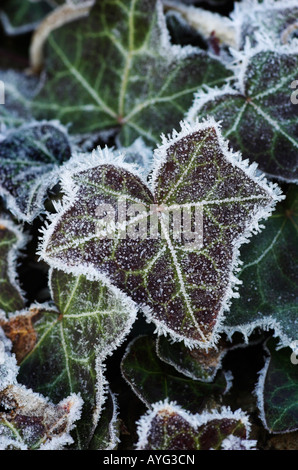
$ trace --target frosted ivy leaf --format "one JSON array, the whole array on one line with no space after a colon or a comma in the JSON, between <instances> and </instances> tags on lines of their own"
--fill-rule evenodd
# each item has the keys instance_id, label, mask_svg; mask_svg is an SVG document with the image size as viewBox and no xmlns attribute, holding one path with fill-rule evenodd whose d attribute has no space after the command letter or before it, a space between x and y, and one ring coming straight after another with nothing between
<instances>
[{"instance_id":1,"label":"frosted ivy leaf","mask_svg":"<svg viewBox=\"0 0 298 470\"><path fill-rule=\"evenodd\" d=\"M192 127L183 126L181 133L176 133L155 152L155 166L150 187L135 173L134 169L108 150L95 152L91 155L78 155L69 161L61 175L62 188L66 195L62 206L57 207L58 213L52 217L50 225L46 228L40 251L41 257L51 265L67 272L82 273L90 278L107 279L127 294L142 307L147 318L155 323L159 333L168 333L176 340L184 340L187 346L210 347L217 339L217 334L224 312L229 305L236 279L233 274L236 267L239 247L254 232L258 231L258 220L270 214L276 202L282 198L276 185L268 185L264 178L255 176L255 167L241 161L240 156L229 151L221 136L218 125L212 120ZM103 204L109 204L109 216L118 212L117 220L107 223L107 230L97 230L105 212ZM196 217L196 229L191 232L191 222ZM170 217L174 210L176 215L175 224Z\"/></svg>"},{"instance_id":2,"label":"frosted ivy leaf","mask_svg":"<svg viewBox=\"0 0 298 470\"><path fill-rule=\"evenodd\" d=\"M5 314L24 308L24 302L23 293L17 281L16 264L16 259L19 253L19 250L23 248L28 238L22 233L20 229L9 220L5 219L0 216L0 313Z\"/></svg>"},{"instance_id":3,"label":"frosted ivy leaf","mask_svg":"<svg viewBox=\"0 0 298 470\"><path fill-rule=\"evenodd\" d=\"M205 383L194 380L179 373L175 369L159 359L156 353L156 349L155 338L148 336L141 336L134 339L128 346L121 363L121 371L124 378L141 401L150 409L156 401L167 399L174 401L178 400L183 407L192 412L197 412L202 410L208 400L215 400L225 392L228 384L223 374L219 374L214 383Z\"/></svg>"},{"instance_id":4,"label":"frosted ivy leaf","mask_svg":"<svg viewBox=\"0 0 298 470\"><path fill-rule=\"evenodd\" d=\"M59 165L64 161L68 160L71 154L71 149L66 130L60 126L58 122L41 122L39 123L33 123L8 132L0 143L0 157L2 164L0 170L0 195L5 198L8 209L16 215L19 219L30 222L43 210L43 202L46 196L47 190L55 185L58 179Z\"/></svg>"},{"instance_id":5,"label":"frosted ivy leaf","mask_svg":"<svg viewBox=\"0 0 298 470\"><path fill-rule=\"evenodd\" d=\"M118 415L118 411L117 407L116 398L110 391L109 393L102 412L100 418L89 445L88 450L116 450L119 442L120 442L119 436L120 434L120 421Z\"/></svg>"},{"instance_id":6,"label":"frosted ivy leaf","mask_svg":"<svg viewBox=\"0 0 298 470\"><path fill-rule=\"evenodd\" d=\"M72 122L71 132L76 133L86 133L119 127L121 144L127 146L140 136L153 145L159 137L162 126L164 131L168 132L177 124L192 102L193 94L201 85L222 84L231 73L219 62L197 48L174 46L170 43L160 0L98 0L87 18L65 26L55 31L49 36L45 62L47 77L44 86L32 105L35 115L39 118L52 118L59 119L64 123ZM72 96L72 105L68 102Z\"/></svg>"},{"instance_id":7,"label":"frosted ivy leaf","mask_svg":"<svg viewBox=\"0 0 298 470\"><path fill-rule=\"evenodd\" d=\"M55 9L60 6L70 6L75 7L78 3L82 4L85 2L92 3L91 0L20 0L1 0L0 19L6 34L9 35L15 35L27 33L35 30L46 16L50 14Z\"/></svg>"},{"instance_id":8,"label":"frosted ivy leaf","mask_svg":"<svg viewBox=\"0 0 298 470\"><path fill-rule=\"evenodd\" d=\"M256 45L258 34L265 35L277 44L285 44L290 42L297 35L298 21L298 6L296 0L263 0L261 3L256 0L243 0L240 2L236 2L231 17L235 25L237 41L237 47L242 50L248 37L252 45Z\"/></svg>"},{"instance_id":9,"label":"frosted ivy leaf","mask_svg":"<svg viewBox=\"0 0 298 470\"><path fill-rule=\"evenodd\" d=\"M298 388L297 347L297 340L295 341L296 349L294 354L290 348L284 348L276 351L276 340L270 339L265 346L268 355L264 367L260 372L259 380L257 385L256 392L261 419L265 428L271 433L277 434L281 433L298 431L298 396L297 392Z\"/></svg>"},{"instance_id":10,"label":"frosted ivy leaf","mask_svg":"<svg viewBox=\"0 0 298 470\"><path fill-rule=\"evenodd\" d=\"M206 351L198 348L190 349L186 347L183 343L177 342L172 344L164 336L160 336L157 340L156 348L158 357L163 361L172 366L180 373L195 380L200 380L205 382L209 382L213 381L222 364L222 360L228 350L228 343L221 339L220 339L215 348Z\"/></svg>"},{"instance_id":11,"label":"frosted ivy leaf","mask_svg":"<svg viewBox=\"0 0 298 470\"><path fill-rule=\"evenodd\" d=\"M258 327L265 329L273 329L282 346L290 346L298 337L297 315L298 277L297 263L298 253L297 227L298 219L298 189L294 185L289 188L286 200L278 205L276 211L265 224L265 229L247 246L241 248L241 258L243 262L238 275L243 284L239 288L240 298L233 300L229 314L224 322L224 329L231 337L235 331L240 331L246 339Z\"/></svg>"},{"instance_id":12,"label":"frosted ivy leaf","mask_svg":"<svg viewBox=\"0 0 298 470\"><path fill-rule=\"evenodd\" d=\"M20 385L12 385L0 392L0 405L5 411L0 411L0 450L60 450L66 445L70 444L74 441L70 435L70 431L74 428L74 424L80 417L82 402L81 398L77 395L73 394L63 400L57 405L52 404L46 399L40 395Z\"/></svg>"},{"instance_id":13,"label":"frosted ivy leaf","mask_svg":"<svg viewBox=\"0 0 298 470\"><path fill-rule=\"evenodd\" d=\"M125 162L134 164L134 165L138 166L142 173L146 176L151 172L153 165L153 152L151 148L146 145L140 136L131 146L125 148L121 148L121 145L119 150L124 153L125 157Z\"/></svg>"},{"instance_id":14,"label":"frosted ivy leaf","mask_svg":"<svg viewBox=\"0 0 298 470\"><path fill-rule=\"evenodd\" d=\"M4 332L0 326L0 392L5 389L9 386L14 385L17 383L18 368L15 356L11 352L12 344L10 340L5 336Z\"/></svg>"},{"instance_id":15,"label":"frosted ivy leaf","mask_svg":"<svg viewBox=\"0 0 298 470\"><path fill-rule=\"evenodd\" d=\"M298 181L298 143L297 139L298 125L298 107L291 102L291 95L293 91L290 86L297 75L298 59L297 47L290 48L286 46L273 49L267 49L259 46L254 49L247 48L239 57L242 62L237 73L239 80L237 88L226 86L221 89L211 89L206 93L199 92L187 117L190 122L209 116L221 121L223 134L228 139L235 150L240 150L244 157L248 157L257 162L261 170L276 178L290 182Z\"/></svg>"},{"instance_id":16,"label":"frosted ivy leaf","mask_svg":"<svg viewBox=\"0 0 298 470\"><path fill-rule=\"evenodd\" d=\"M12 71L14 70L0 70L0 80L4 85L4 92L5 104L0 104L0 131L2 126L9 128L13 128L26 123L32 119L30 107L31 101L37 89L39 82L39 78L32 76L28 76L23 73Z\"/></svg>"},{"instance_id":17,"label":"frosted ivy leaf","mask_svg":"<svg viewBox=\"0 0 298 470\"><path fill-rule=\"evenodd\" d=\"M39 23L48 13L52 11L55 1L39 0L32 1L30 0L8 0L2 0L0 11L0 18L5 31L9 35L23 34L35 29Z\"/></svg>"},{"instance_id":18,"label":"frosted ivy leaf","mask_svg":"<svg viewBox=\"0 0 298 470\"><path fill-rule=\"evenodd\" d=\"M56 403L66 395L72 393L80 393L84 401L81 420L76 429L74 436L77 448L87 448L97 424L103 402L106 383L103 373L103 363L106 358L124 339L136 317L136 310L133 303L101 283L88 281L83 275L76 277L54 270L50 277L50 287L55 305L33 305L29 311L18 312L2 325L7 336L13 343L13 351L16 355L20 368L18 379L23 384L48 397Z\"/></svg>"},{"instance_id":19,"label":"frosted ivy leaf","mask_svg":"<svg viewBox=\"0 0 298 470\"><path fill-rule=\"evenodd\" d=\"M153 404L153 409L143 416L141 418L138 423L138 441L136 446L136 450L250 450L254 449L257 441L249 440L250 425L246 414L240 410L233 412L228 408L223 408L219 411L213 411L209 413L197 414L191 414L186 411L175 403L166 401Z\"/></svg>"}]
</instances>

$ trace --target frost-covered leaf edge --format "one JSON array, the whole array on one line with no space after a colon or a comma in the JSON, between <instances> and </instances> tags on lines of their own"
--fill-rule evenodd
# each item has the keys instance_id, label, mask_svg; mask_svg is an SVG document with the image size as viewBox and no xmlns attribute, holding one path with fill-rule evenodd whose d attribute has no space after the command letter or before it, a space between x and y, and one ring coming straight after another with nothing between
<instances>
[{"instance_id":1,"label":"frost-covered leaf edge","mask_svg":"<svg viewBox=\"0 0 298 470\"><path fill-rule=\"evenodd\" d=\"M298 423L296 428L291 429L288 431L273 431L268 427L266 418L264 402L264 395L263 390L264 392L265 382L266 378L271 359L271 354L269 348L266 346L269 339L264 343L263 347L267 357L265 357L265 363L262 369L258 373L259 377L254 390L254 393L257 399L257 404L259 411L259 416L262 422L265 429L272 434L286 434L289 432L293 432L298 430ZM294 352L294 344L292 347ZM290 356L289 359L290 362ZM297 348L296 351L297 353Z\"/></svg>"},{"instance_id":2,"label":"frost-covered leaf edge","mask_svg":"<svg viewBox=\"0 0 298 470\"><path fill-rule=\"evenodd\" d=\"M46 212L43 206L43 204L46 199L46 192L50 189L59 181L59 172L60 166L56 163L52 170L38 177L30 191L28 199L28 203L31 201L35 193L37 194L36 198L38 209L28 214L24 214L19 208L15 201L15 198L6 190L0 186L0 195L5 201L7 208L21 221L31 224L36 217ZM8 137L16 131L18 132L38 126L49 125L64 134L69 143L70 149L75 150L73 138L68 133L68 128L60 123L58 120L44 120L38 121L33 119L30 123L26 123L17 128L10 128L6 129L0 133L0 144L1 146L1 141Z\"/></svg>"},{"instance_id":3,"label":"frost-covered leaf edge","mask_svg":"<svg viewBox=\"0 0 298 470\"><path fill-rule=\"evenodd\" d=\"M237 296L237 286L240 282L235 275L241 264L239 257L241 244L248 242L250 237L260 231L264 227L257 222L261 219L266 220L271 214L277 202L284 199L280 189L276 183L268 182L264 174L256 173L257 167L256 163L249 164L249 160L242 160L241 153L229 150L227 141L222 136L220 126L212 117L200 123L196 121L193 125L185 121L180 121L181 131L173 130L172 135L165 136L161 134L162 142L154 152L153 168L150 183L144 182L144 176L136 165L124 161L125 157L123 153L114 151L106 147L103 150L99 147L90 154L74 153L71 159L60 167L60 180L64 196L62 202L54 203L56 214L47 214L48 217L44 227L42 228L38 253L40 257L51 266L62 271L76 275L84 274L89 280L99 279L109 287L113 286L107 277L92 267L77 266L70 268L61 261L53 261L46 253L46 247L58 221L74 203L78 189L72 180L72 175L79 171L83 171L107 164L126 169L134 175L139 177L147 188L154 194L155 186L159 171L166 159L168 148L176 142L191 133L213 127L224 156L228 162L240 169L269 195L272 200L272 204L268 210L262 210L256 213L250 227L246 227L245 231L234 246L233 260L231 264L232 268L226 294L223 299L221 308L209 343L191 340L172 331L160 321L155 319L151 308L146 305L139 305L143 312L148 323L154 322L156 328L155 332L159 335L169 335L177 341L184 341L185 345L190 348L198 346L207 349L215 345L221 332L221 325L224 318L224 312L228 310L233 297Z\"/></svg>"},{"instance_id":4,"label":"frost-covered leaf edge","mask_svg":"<svg viewBox=\"0 0 298 470\"><path fill-rule=\"evenodd\" d=\"M245 426L247 434L247 440L241 442L247 445L247 450L251 450L256 444L256 440L248 440L251 427L247 414L240 409L233 412L227 407L222 407L219 411L215 410L208 412L206 411L200 414L192 414L184 409L175 402L169 402L167 399L153 404L152 409L142 416L137 423L137 431L139 438L138 442L136 445L136 450L141 450L147 444L147 437L150 430L151 421L160 411L165 410L179 414L184 419L195 429L200 426L206 424L210 421L216 419L228 419L239 420Z\"/></svg>"},{"instance_id":5,"label":"frost-covered leaf edge","mask_svg":"<svg viewBox=\"0 0 298 470\"><path fill-rule=\"evenodd\" d=\"M7 258L8 266L8 277L12 286L16 289L25 303L26 299L25 294L18 282L17 263L17 258L21 255L20 250L24 249L29 240L29 235L21 231L20 227L15 224L9 219L0 215L0 225L3 225L15 235L17 240L14 246L9 250ZM5 318L6 316L5 312L0 309L0 318Z\"/></svg>"},{"instance_id":6,"label":"frost-covered leaf edge","mask_svg":"<svg viewBox=\"0 0 298 470\"><path fill-rule=\"evenodd\" d=\"M218 141L222 151L227 161L240 169L257 184L261 186L272 198L272 203L271 207L268 211L262 210L257 214L252 222L251 228L247 227L243 234L237 241L234 247L233 259L231 264L232 268L226 294L222 302L222 306L218 314L211 341L207 344L193 341L182 338L178 334L168 331L166 327L154 318L149 307L143 307L143 311L147 319L155 323L156 327L155 333L166 336L168 332L171 337L177 341L184 341L185 345L190 349L197 346L206 349L215 346L219 338L220 333L224 331L222 328L222 323L225 317L224 312L229 310L231 302L233 297L238 297L237 286L240 283L235 274L240 271L240 267L242 263L240 259L240 248L242 244L248 243L250 237L260 232L265 227L257 222L261 219L265 220L271 215L275 208L276 203L286 198L284 197L278 185L267 180L264 174L257 170L258 165L255 162L250 164L248 159L242 160L241 152L234 152L229 149L227 140L222 137L220 123L218 123L211 117L201 122L197 120L193 123L186 121L180 121L181 131L173 130L172 135L161 135L162 143L154 152L154 158L151 185L153 194L155 189L155 183L158 179L158 174L159 170L165 162L168 148L176 142L191 133L211 127L215 129Z\"/></svg>"},{"instance_id":7,"label":"frost-covered leaf edge","mask_svg":"<svg viewBox=\"0 0 298 470\"><path fill-rule=\"evenodd\" d=\"M258 11L267 10L265 9L276 10L297 7L297 3L296 0L284 0L280 1L276 0L262 0L261 4L258 0L241 0L241 2L234 2L234 10L231 12L230 17L233 23L235 30L236 47L239 51L241 43L241 34L242 18L246 15L251 16L252 11L255 15L256 10Z\"/></svg>"}]
</instances>

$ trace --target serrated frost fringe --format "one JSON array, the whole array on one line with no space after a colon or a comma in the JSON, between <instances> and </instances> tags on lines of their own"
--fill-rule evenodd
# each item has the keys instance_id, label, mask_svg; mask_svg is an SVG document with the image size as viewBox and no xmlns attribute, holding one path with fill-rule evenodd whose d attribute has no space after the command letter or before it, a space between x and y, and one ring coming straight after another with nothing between
<instances>
[{"instance_id":1,"label":"serrated frost fringe","mask_svg":"<svg viewBox=\"0 0 298 470\"><path fill-rule=\"evenodd\" d=\"M43 204L46 198L46 192L54 186L59 181L60 169L59 165L55 164L51 170L37 178L30 188L26 213L22 212L16 202L15 198L5 189L0 186L0 194L5 200L8 209L21 221L31 224L35 218L39 215L46 213ZM28 123L24 124L17 128L5 128L1 134L0 142L7 138L15 132L20 132L24 130L47 125L55 128L59 131L64 134L68 141L71 149L75 149L68 134L68 127L63 125L57 120L46 120L36 121L34 119ZM30 203L35 195L36 200L35 209L30 211Z\"/></svg>"},{"instance_id":2,"label":"serrated frost fringe","mask_svg":"<svg viewBox=\"0 0 298 470\"><path fill-rule=\"evenodd\" d=\"M17 258L21 255L20 250L24 249L29 240L29 236L25 231L25 233L9 219L1 216L0 221L0 225L4 226L15 235L17 240L15 244L9 251L7 256L8 268L8 277L12 286L18 291L22 299L26 302L25 293L21 288L18 282L17 263ZM0 308L0 314L3 313Z\"/></svg>"},{"instance_id":3,"label":"serrated frost fringe","mask_svg":"<svg viewBox=\"0 0 298 470\"><path fill-rule=\"evenodd\" d=\"M195 429L196 429L200 426L204 425L213 420L232 419L240 422L245 426L248 440L250 432L250 423L247 414L240 409L233 412L229 407L222 407L219 411L213 410L210 412L204 412L200 414L192 414L184 409L175 402L169 402L168 399L158 402L153 404L151 409L144 415L140 419L137 423L137 430L139 439L135 449L140 450L146 446L152 421L158 413L165 411L172 413L177 413Z\"/></svg>"},{"instance_id":4,"label":"serrated frost fringe","mask_svg":"<svg viewBox=\"0 0 298 470\"><path fill-rule=\"evenodd\" d=\"M266 377L268 369L270 364L271 358L271 354L267 346L268 339L264 345L265 352L269 356L265 360L264 367L260 370L258 374L259 376L258 381L255 388L254 393L257 399L257 405L259 409L259 416L266 430L273 434L285 434L289 431L280 431L276 432L271 430L268 426L266 418L264 402L264 390ZM291 429L293 432L298 430L298 423L296 429Z\"/></svg>"},{"instance_id":5,"label":"serrated frost fringe","mask_svg":"<svg viewBox=\"0 0 298 470\"><path fill-rule=\"evenodd\" d=\"M188 135L205 129L212 128L216 131L218 141L224 156L229 163L241 169L244 173L267 193L272 202L266 209L260 209L254 215L249 224L233 246L233 256L230 268L230 277L226 293L223 299L221 308L210 340L207 344L199 341L195 341L186 339L185 344L188 348L197 347L204 349L214 348L222 331L222 323L224 319L224 312L229 310L232 298L239 297L237 286L242 283L235 275L239 270L242 263L240 259L240 248L244 243L248 243L251 236L260 232L265 227L259 224L260 219L266 220L272 213L277 202L281 201L285 198L282 194L280 189L276 183L269 182L264 175L257 171L258 165L255 163L250 164L248 160L242 160L241 152L232 152L228 147L228 143L223 137L220 129L220 125L211 117L202 122L196 121L191 124L186 121L181 121L181 132L174 130L171 136L162 136L162 143L154 153L154 164L151 183L153 192L155 191L159 173L167 158L167 150L175 143ZM153 320L157 327L157 334L167 334L169 331L166 326L161 323ZM148 308L143 309L146 317L151 321L153 317L151 310ZM171 332L171 336L178 341L185 340L181 335Z\"/></svg>"},{"instance_id":6,"label":"serrated frost fringe","mask_svg":"<svg viewBox=\"0 0 298 470\"><path fill-rule=\"evenodd\" d=\"M297 0L263 0L261 4L258 0L243 0L240 2L235 2L233 12L229 15L232 21L234 26L236 38L236 49L240 49L241 42L241 38L243 19L247 20L247 19L256 15L256 13L264 11L265 12L269 10L274 11L297 7ZM272 45L272 39L271 42Z\"/></svg>"},{"instance_id":7,"label":"serrated frost fringe","mask_svg":"<svg viewBox=\"0 0 298 470\"><path fill-rule=\"evenodd\" d=\"M278 338L279 342L276 347L277 350L287 347L291 348L295 353L295 349L293 345L294 337L289 337L284 331L281 324L272 315L268 316L264 316L259 320L255 320L249 323L242 324L236 325L232 327L223 325L223 332L227 335L229 340L232 340L233 335L237 332L242 334L245 342L248 345L249 339L253 332L257 329L261 329L265 331L273 330L273 337Z\"/></svg>"}]
</instances>

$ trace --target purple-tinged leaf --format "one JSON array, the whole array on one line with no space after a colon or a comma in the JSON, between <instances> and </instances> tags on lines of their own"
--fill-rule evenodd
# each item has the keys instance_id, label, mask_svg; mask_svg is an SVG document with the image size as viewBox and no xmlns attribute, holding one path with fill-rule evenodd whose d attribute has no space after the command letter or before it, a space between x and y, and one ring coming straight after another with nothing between
<instances>
[{"instance_id":1,"label":"purple-tinged leaf","mask_svg":"<svg viewBox=\"0 0 298 470\"><path fill-rule=\"evenodd\" d=\"M52 216L50 225L45 229L40 251L41 257L53 267L76 274L83 274L92 279L106 279L127 294L142 307L148 319L154 322L159 333L169 333L176 340L183 340L187 346L209 347L216 342L223 314L235 293L236 278L233 273L237 270L239 247L260 229L257 221L270 215L276 202L282 198L278 186L267 183L263 177L255 175L255 166L249 166L247 161L241 161L240 155L231 153L222 138L218 125L213 120L191 127L183 126L181 133L176 133L155 152L155 163L150 187L134 172L134 168L109 151L96 151L91 155L77 155L66 164L61 174L62 189L66 195L61 206L57 206L58 213ZM170 216L176 211L180 217L176 226ZM191 224L195 217L195 231Z\"/></svg>"},{"instance_id":2,"label":"purple-tinged leaf","mask_svg":"<svg viewBox=\"0 0 298 470\"><path fill-rule=\"evenodd\" d=\"M250 428L248 417L240 409L234 412L227 408L209 413L195 414L190 414L176 404L165 401L154 404L152 409L146 415L142 416L138 423L138 433L139 439L136 448L140 450L242 450L251 450L255 448L257 442L248 439Z\"/></svg>"}]
</instances>

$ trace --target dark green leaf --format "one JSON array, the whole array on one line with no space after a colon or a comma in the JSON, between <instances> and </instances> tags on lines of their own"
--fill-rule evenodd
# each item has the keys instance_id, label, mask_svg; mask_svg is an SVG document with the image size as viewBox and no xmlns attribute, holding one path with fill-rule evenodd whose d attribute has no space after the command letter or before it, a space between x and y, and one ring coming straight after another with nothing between
<instances>
[{"instance_id":1,"label":"dark green leaf","mask_svg":"<svg viewBox=\"0 0 298 470\"><path fill-rule=\"evenodd\" d=\"M200 380L205 382L209 382L213 380L218 370L220 369L222 360L227 351L228 345L222 340L220 340L216 347L207 351L198 348L190 349L185 346L182 342L171 343L164 335L157 338L157 356L163 361L171 365L179 372L194 380Z\"/></svg>"},{"instance_id":2,"label":"dark green leaf","mask_svg":"<svg viewBox=\"0 0 298 470\"><path fill-rule=\"evenodd\" d=\"M22 248L26 242L26 238L18 228L8 220L0 218L0 311L5 314L24 308L24 301L23 296L17 281L17 275L15 267L18 250Z\"/></svg>"},{"instance_id":3,"label":"dark green leaf","mask_svg":"<svg viewBox=\"0 0 298 470\"><path fill-rule=\"evenodd\" d=\"M183 48L171 45L169 39L160 2L155 0L98 0L88 17L59 29L49 35L45 66L47 73L46 83L33 104L34 114L40 118L52 118L59 119L64 123L72 122L71 132L84 133L119 127L121 143L127 146L140 136L152 144L158 141L161 131L168 132L177 125L191 104L194 92L202 85L222 84L231 73L218 61L196 48Z\"/></svg>"},{"instance_id":4,"label":"dark green leaf","mask_svg":"<svg viewBox=\"0 0 298 470\"><path fill-rule=\"evenodd\" d=\"M13 350L19 359L20 364L19 381L34 390L47 396L56 403L71 393L80 393L84 401L82 416L74 435L77 448L86 448L96 427L104 397L105 380L103 376L103 361L121 342L129 330L137 314L133 304L100 283L88 281L84 276L75 277L55 270L51 275L50 286L56 306L33 306L29 312L12 318L3 327L14 346ZM24 316L27 316L27 328L24 323ZM24 347L27 354L22 354Z\"/></svg>"},{"instance_id":5,"label":"dark green leaf","mask_svg":"<svg viewBox=\"0 0 298 470\"><path fill-rule=\"evenodd\" d=\"M52 10L53 6L56 2L49 0L35 0L34 2L30 0L2 0L0 10L0 18L4 27L6 34L11 35L25 33L35 29L39 22Z\"/></svg>"},{"instance_id":6,"label":"dark green leaf","mask_svg":"<svg viewBox=\"0 0 298 470\"><path fill-rule=\"evenodd\" d=\"M240 299L234 299L230 311L227 315L223 327L231 334L235 331L241 331L247 338L256 327L272 328L284 346L289 346L291 342L297 339L298 335L297 315L298 277L297 263L298 251L297 225L298 221L298 187L292 186L285 201L279 204L276 211L265 224L265 229L251 243L241 249L241 257L243 264L239 273L239 279L244 283L239 287Z\"/></svg>"},{"instance_id":7,"label":"dark green leaf","mask_svg":"<svg viewBox=\"0 0 298 470\"><path fill-rule=\"evenodd\" d=\"M116 450L119 440L120 428L120 423L118 418L117 409L116 399L114 395L109 391L108 397L93 436L90 442L88 449L91 450Z\"/></svg>"},{"instance_id":8,"label":"dark green leaf","mask_svg":"<svg viewBox=\"0 0 298 470\"><path fill-rule=\"evenodd\" d=\"M167 399L178 402L187 409L193 412L199 412L203 407L207 400L224 392L227 385L222 375L212 384L195 381L180 374L174 369L160 360L156 354L156 348L154 339L148 336L142 336L135 339L128 347L121 364L122 374L139 398L149 407L158 401Z\"/></svg>"},{"instance_id":9,"label":"dark green leaf","mask_svg":"<svg viewBox=\"0 0 298 470\"><path fill-rule=\"evenodd\" d=\"M268 341L267 346L270 356L266 361L265 367L260 373L260 377L257 389L258 402L261 418L265 427L272 433L279 433L290 432L298 429L298 364L297 355L289 348L284 348L280 350L276 351L276 341L272 339ZM296 340L296 349L298 344Z\"/></svg>"},{"instance_id":10,"label":"dark green leaf","mask_svg":"<svg viewBox=\"0 0 298 470\"><path fill-rule=\"evenodd\" d=\"M198 93L196 100L188 115L190 121L210 116L222 121L222 130L225 137L229 139L234 150L240 150L244 156L257 162L261 170L270 175L289 182L298 180L298 106L291 102L292 91L290 87L297 75L298 60L297 47L281 47L270 50L259 46L255 49L246 49L241 55L242 64L237 72L239 79L239 85L237 90L227 86L220 90L209 90L208 94Z\"/></svg>"},{"instance_id":11,"label":"dark green leaf","mask_svg":"<svg viewBox=\"0 0 298 470\"><path fill-rule=\"evenodd\" d=\"M65 130L58 123L52 122L42 122L24 126L13 131L8 132L0 143L0 159L1 163L0 172L0 193L6 200L8 209L16 215L19 219L30 222L43 210L43 202L46 196L47 189L55 185L59 178L59 174L58 165L69 159L71 152L70 144Z\"/></svg>"}]
</instances>

